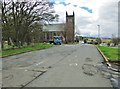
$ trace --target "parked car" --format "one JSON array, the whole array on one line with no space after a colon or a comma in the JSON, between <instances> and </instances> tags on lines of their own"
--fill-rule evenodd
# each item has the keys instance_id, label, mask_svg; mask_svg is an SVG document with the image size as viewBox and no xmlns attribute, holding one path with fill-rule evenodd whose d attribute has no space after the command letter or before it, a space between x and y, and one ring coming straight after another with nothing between
<instances>
[{"instance_id":1,"label":"parked car","mask_svg":"<svg viewBox=\"0 0 120 89\"><path fill-rule=\"evenodd\" d=\"M57 44L61 45L62 43L62 36L54 36L52 40L49 41L50 44L53 43L56 45Z\"/></svg>"}]
</instances>

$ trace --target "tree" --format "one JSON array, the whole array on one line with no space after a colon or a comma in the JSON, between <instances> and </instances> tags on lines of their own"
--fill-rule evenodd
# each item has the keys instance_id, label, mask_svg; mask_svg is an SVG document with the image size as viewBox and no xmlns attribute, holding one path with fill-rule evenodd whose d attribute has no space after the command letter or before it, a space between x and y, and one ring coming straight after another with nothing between
<instances>
[{"instance_id":1,"label":"tree","mask_svg":"<svg viewBox=\"0 0 120 89\"><path fill-rule=\"evenodd\" d=\"M113 33L112 35L112 44L113 42L115 47L117 45L120 44L120 37L116 37Z\"/></svg>"},{"instance_id":2,"label":"tree","mask_svg":"<svg viewBox=\"0 0 120 89\"><path fill-rule=\"evenodd\" d=\"M18 47L23 45L25 41L29 45L32 40L31 33L32 35L33 30L36 30L35 24L36 22L39 23L41 21L47 22L52 21L55 19L56 19L57 16L52 14L54 13L53 6L49 4L50 3L46 0L42 0L39 2L15 2L11 1L5 2L2 3L2 28L3 40L8 40L8 42L10 37L14 43L15 46L19 46Z\"/></svg>"},{"instance_id":3,"label":"tree","mask_svg":"<svg viewBox=\"0 0 120 89\"><path fill-rule=\"evenodd\" d=\"M39 23L37 22L33 24L31 28L31 35L30 33L32 41L33 42L42 42L43 37L42 39L43 35L42 37L42 28L43 26Z\"/></svg>"},{"instance_id":4,"label":"tree","mask_svg":"<svg viewBox=\"0 0 120 89\"><path fill-rule=\"evenodd\" d=\"M1 22L1 17L0 19L0 43L2 43L2 33L1 26L2 28L1 24L2 20ZM1 11L2 5L2 1L0 1L0 18L2 15ZM3 48L3 45L2 46Z\"/></svg>"},{"instance_id":5,"label":"tree","mask_svg":"<svg viewBox=\"0 0 120 89\"><path fill-rule=\"evenodd\" d=\"M101 44L102 41L101 38L96 38L97 43L100 44Z\"/></svg>"}]
</instances>

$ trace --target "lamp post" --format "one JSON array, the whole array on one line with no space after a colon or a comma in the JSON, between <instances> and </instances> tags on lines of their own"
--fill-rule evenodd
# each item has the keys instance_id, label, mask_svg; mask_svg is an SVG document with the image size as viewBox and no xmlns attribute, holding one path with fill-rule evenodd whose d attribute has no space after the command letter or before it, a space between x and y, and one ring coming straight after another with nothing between
<instances>
[{"instance_id":1,"label":"lamp post","mask_svg":"<svg viewBox=\"0 0 120 89\"><path fill-rule=\"evenodd\" d=\"M100 25L96 25L98 26L98 46L100 43Z\"/></svg>"}]
</instances>

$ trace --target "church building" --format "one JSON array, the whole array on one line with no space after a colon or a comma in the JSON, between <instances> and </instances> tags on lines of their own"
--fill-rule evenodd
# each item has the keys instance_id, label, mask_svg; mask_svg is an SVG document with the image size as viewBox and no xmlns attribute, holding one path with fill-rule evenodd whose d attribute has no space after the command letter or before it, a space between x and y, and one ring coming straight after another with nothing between
<instances>
[{"instance_id":1,"label":"church building","mask_svg":"<svg viewBox=\"0 0 120 89\"><path fill-rule=\"evenodd\" d=\"M73 11L73 15L68 15L67 11L66 13L66 23L62 24L52 24L43 26L43 34L44 38L43 36L45 42L48 42L51 38L52 40L53 36L62 36L65 42L74 42L74 36L75 32L74 34L75 30L75 15Z\"/></svg>"}]
</instances>

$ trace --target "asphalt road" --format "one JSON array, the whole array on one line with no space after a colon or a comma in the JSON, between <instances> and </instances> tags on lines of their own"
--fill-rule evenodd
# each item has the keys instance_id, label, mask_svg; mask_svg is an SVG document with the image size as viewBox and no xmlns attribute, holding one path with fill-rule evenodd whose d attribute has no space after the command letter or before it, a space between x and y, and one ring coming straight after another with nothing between
<instances>
[{"instance_id":1,"label":"asphalt road","mask_svg":"<svg viewBox=\"0 0 120 89\"><path fill-rule=\"evenodd\" d=\"M102 64L103 59L99 52L98 51L93 45L81 44L76 44L74 45L58 45L47 49L36 51L31 52L13 56L7 57L2 59L3 61L3 86L6 87L52 87L112 87L111 83L108 77L111 75L105 71L102 71L106 69L106 65Z\"/></svg>"},{"instance_id":2,"label":"asphalt road","mask_svg":"<svg viewBox=\"0 0 120 89\"><path fill-rule=\"evenodd\" d=\"M2 86L2 59L0 57L0 89Z\"/></svg>"}]
</instances>

